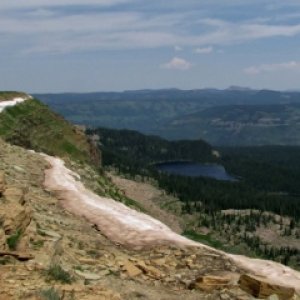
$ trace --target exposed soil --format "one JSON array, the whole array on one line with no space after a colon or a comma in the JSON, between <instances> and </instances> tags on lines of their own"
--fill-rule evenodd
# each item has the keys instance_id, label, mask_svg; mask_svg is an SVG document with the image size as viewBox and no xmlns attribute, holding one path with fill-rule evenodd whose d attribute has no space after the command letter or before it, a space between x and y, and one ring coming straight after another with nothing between
<instances>
[{"instance_id":1,"label":"exposed soil","mask_svg":"<svg viewBox=\"0 0 300 300\"><path fill-rule=\"evenodd\" d=\"M124 192L126 196L136 201L142 205L149 214L164 223L177 233L181 233L182 231L181 221L179 217L159 207L167 202L174 201L174 199L170 196L165 195L165 192L160 190L152 185L148 183L138 182L121 177L111 173L108 174L114 184L122 191Z\"/></svg>"}]
</instances>

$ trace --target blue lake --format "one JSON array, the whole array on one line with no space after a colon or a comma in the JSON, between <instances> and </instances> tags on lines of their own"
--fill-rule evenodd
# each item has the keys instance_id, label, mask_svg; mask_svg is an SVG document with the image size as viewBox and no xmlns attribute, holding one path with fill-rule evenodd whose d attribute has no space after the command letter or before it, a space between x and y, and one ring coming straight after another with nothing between
<instances>
[{"instance_id":1,"label":"blue lake","mask_svg":"<svg viewBox=\"0 0 300 300\"><path fill-rule=\"evenodd\" d=\"M237 178L227 173L225 169L222 165L214 164L206 164L191 162L165 162L167 163L162 163L155 165L160 171L177 175L193 177L204 177L213 178L218 180L229 181L237 181Z\"/></svg>"}]
</instances>

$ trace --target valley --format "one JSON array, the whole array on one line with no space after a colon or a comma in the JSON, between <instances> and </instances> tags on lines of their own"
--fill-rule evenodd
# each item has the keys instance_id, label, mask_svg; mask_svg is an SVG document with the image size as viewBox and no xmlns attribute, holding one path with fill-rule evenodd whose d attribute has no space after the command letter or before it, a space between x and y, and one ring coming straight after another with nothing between
<instances>
[{"instance_id":1,"label":"valley","mask_svg":"<svg viewBox=\"0 0 300 300\"><path fill-rule=\"evenodd\" d=\"M300 14L300 0L221 0L205 1L189 0L157 1L135 0L39 0L19 1L1 0L0 6L0 300L300 300Z\"/></svg>"},{"instance_id":2,"label":"valley","mask_svg":"<svg viewBox=\"0 0 300 300\"><path fill-rule=\"evenodd\" d=\"M128 178L138 180L139 184L150 183L160 190L161 197L156 197L155 204L171 213L175 214L182 222L181 233L193 239L228 252L243 254L276 260L299 269L300 257L299 189L298 181L300 177L299 160L299 147L290 147L268 146L264 147L218 148L218 156L213 155L217 151L210 147L210 156L207 151L206 159L225 166L230 173L235 175L240 180L230 181L217 180L206 177L184 176L163 172L156 168L155 161L163 161L163 156L167 162L169 158L180 160L196 159L197 155L203 161L199 151L192 147L196 152L176 151L185 145L185 141L177 141L177 147L173 146L169 152L165 146L166 141L154 137L142 135L136 132L123 130L111 130L99 128L88 133L100 135L100 148L103 154L103 165ZM176 201L170 200L170 206L163 195L175 196ZM193 141L200 144L202 141ZM142 192L139 197L143 198Z\"/></svg>"},{"instance_id":3,"label":"valley","mask_svg":"<svg viewBox=\"0 0 300 300\"><path fill-rule=\"evenodd\" d=\"M82 129L69 123L36 100L29 99L4 109L0 116L0 170L0 224L1 242L0 257L4 272L0 272L0 289L4 299L75 299L158 299L216 299L253 299L252 295L268 297L274 294L283 299L288 298L297 299L300 276L297 271L267 260L258 260L226 253L229 249L218 244L234 227L228 222L237 216L240 232L234 236L243 241L257 239L249 234L247 219L252 221L261 218L266 219L268 229L272 229L271 222L277 227L277 216L270 212L270 218L253 209L247 212L221 211L221 216L214 210L193 199L191 190L178 190L181 177L175 175L177 182L168 181L172 176L156 171L153 164L158 160L191 159L201 162L222 163L222 153L203 141L169 141L153 136L148 137L132 131L113 131L102 129L101 139L98 131L88 130L88 137ZM269 247L271 235L264 231L259 233L268 245L263 249L274 252L274 259L297 268L297 252L291 247L292 252L279 252ZM280 218L284 233L289 227L292 238L298 228L298 218ZM209 179L205 179L208 186L216 183L229 184L239 184ZM253 284L262 286L258 295L253 289ZM119 172L136 181L120 178ZM191 199L183 202L183 193ZM223 231L217 226L227 223ZM202 218L206 222L200 226ZM257 258L263 256L256 252ZM257 232L261 229L256 225ZM258 243L259 250L262 243Z\"/></svg>"}]
</instances>

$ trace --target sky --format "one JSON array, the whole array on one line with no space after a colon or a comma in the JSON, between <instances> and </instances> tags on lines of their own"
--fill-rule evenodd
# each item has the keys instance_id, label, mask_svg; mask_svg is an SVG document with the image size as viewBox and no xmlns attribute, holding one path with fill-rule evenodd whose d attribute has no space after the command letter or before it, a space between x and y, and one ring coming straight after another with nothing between
<instances>
[{"instance_id":1,"label":"sky","mask_svg":"<svg viewBox=\"0 0 300 300\"><path fill-rule=\"evenodd\" d=\"M294 0L146 0L0 0L0 90L18 90L32 93L55 92L81 92L171 88L191 89L206 88L226 88L231 85L282 90L300 89L300 0Z\"/></svg>"}]
</instances>

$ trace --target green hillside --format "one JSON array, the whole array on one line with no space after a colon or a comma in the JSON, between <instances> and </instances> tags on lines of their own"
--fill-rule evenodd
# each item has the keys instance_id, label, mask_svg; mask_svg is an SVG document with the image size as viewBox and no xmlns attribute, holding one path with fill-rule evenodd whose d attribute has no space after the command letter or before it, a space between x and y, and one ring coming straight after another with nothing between
<instances>
[{"instance_id":1,"label":"green hillside","mask_svg":"<svg viewBox=\"0 0 300 300\"><path fill-rule=\"evenodd\" d=\"M0 114L0 136L5 140L13 144L49 154L80 161L87 162L91 159L90 156L91 145L89 144L85 135L61 117L52 111L45 105L34 99L35 100L28 100L22 103L12 107L9 107Z\"/></svg>"},{"instance_id":2,"label":"green hillside","mask_svg":"<svg viewBox=\"0 0 300 300\"><path fill-rule=\"evenodd\" d=\"M1 91L0 94L0 102L3 101L11 100L11 99L19 97L28 97L28 95L22 92L6 91Z\"/></svg>"}]
</instances>

